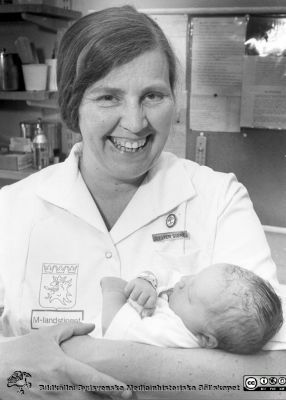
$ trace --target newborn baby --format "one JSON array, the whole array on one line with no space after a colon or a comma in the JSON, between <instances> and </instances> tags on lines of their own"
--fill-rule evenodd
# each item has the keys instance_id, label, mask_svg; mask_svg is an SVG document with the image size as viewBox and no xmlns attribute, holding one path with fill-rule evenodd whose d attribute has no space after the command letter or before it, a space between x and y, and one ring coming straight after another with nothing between
<instances>
[{"instance_id":1,"label":"newborn baby","mask_svg":"<svg viewBox=\"0 0 286 400\"><path fill-rule=\"evenodd\" d=\"M259 351L272 338L282 325L283 320L281 302L270 284L252 272L243 268L228 264L215 264L206 268L196 275L184 276L170 289L157 295L156 286L156 278L150 271L134 279L128 283L120 278L106 277L102 279L103 306L102 313L102 330L105 338L120 340L129 340L166 347L194 347L217 348L234 353L249 354ZM150 315L142 319L139 311L134 309L134 305L139 304L144 312Z\"/></svg>"}]
</instances>

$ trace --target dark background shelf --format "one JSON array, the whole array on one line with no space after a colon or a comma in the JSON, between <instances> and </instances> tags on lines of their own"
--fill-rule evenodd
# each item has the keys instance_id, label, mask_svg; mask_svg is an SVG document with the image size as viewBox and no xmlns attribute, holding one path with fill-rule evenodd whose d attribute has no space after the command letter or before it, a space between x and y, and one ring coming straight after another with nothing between
<instances>
[{"instance_id":1,"label":"dark background shelf","mask_svg":"<svg viewBox=\"0 0 286 400\"><path fill-rule=\"evenodd\" d=\"M17 5L9 4L0 5L0 20L21 20L21 13L29 13L48 16L51 17L69 20L73 20L78 18L82 15L80 12L51 6L43 4L15 4Z\"/></svg>"}]
</instances>

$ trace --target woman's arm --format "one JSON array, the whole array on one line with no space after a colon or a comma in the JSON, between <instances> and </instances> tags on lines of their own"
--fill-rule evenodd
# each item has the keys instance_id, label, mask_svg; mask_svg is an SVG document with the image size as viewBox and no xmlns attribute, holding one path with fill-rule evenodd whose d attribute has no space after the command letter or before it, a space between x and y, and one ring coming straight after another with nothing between
<instances>
[{"instance_id":1,"label":"woman's arm","mask_svg":"<svg viewBox=\"0 0 286 400\"><path fill-rule=\"evenodd\" d=\"M25 390L25 398L32 400L40 400L50 398L62 400L78 400L103 399L96 394L100 391L102 395L112 395L121 396L126 399L130 397L130 391L123 391L125 385L117 380L104 374L89 366L67 356L61 349L60 344L74 335L86 335L95 327L90 324L83 324L72 323L68 324L62 324L40 329L31 333L21 336L8 338L4 341L0 341L0 399L5 400L20 399L18 390L21 385L16 386L17 381L11 382L14 384L7 386L8 378L17 373L26 373L29 378ZM47 388L56 385L68 385L86 387L93 387L97 386L97 391L79 390L75 389L67 392L66 390L53 390L52 392Z\"/></svg>"},{"instance_id":2,"label":"woman's arm","mask_svg":"<svg viewBox=\"0 0 286 400\"><path fill-rule=\"evenodd\" d=\"M127 283L126 281L120 278L116 277L105 277L101 279L102 299L102 330L103 334L104 334L117 313L126 302L127 299L124 292L124 289Z\"/></svg>"},{"instance_id":3,"label":"woman's arm","mask_svg":"<svg viewBox=\"0 0 286 400\"><path fill-rule=\"evenodd\" d=\"M286 351L262 352L256 355L246 356L231 354L217 350L195 349L168 349L129 342L98 340L86 336L84 337L75 337L62 345L65 352L70 356L85 362L101 371L119 379L131 385L182 385L185 390L178 392L171 390L153 391L141 396L142 388L137 386L139 398L159 398L182 399L236 399L285 399L285 392L251 392L243 391L243 375L285 375L286 357ZM216 386L221 384L221 388ZM204 386L204 390L199 389Z\"/></svg>"}]
</instances>

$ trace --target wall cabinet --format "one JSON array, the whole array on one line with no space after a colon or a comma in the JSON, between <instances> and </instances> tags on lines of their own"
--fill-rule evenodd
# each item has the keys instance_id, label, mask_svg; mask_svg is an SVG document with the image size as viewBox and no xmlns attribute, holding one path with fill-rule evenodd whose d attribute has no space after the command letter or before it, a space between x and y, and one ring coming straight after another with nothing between
<instances>
[{"instance_id":1,"label":"wall cabinet","mask_svg":"<svg viewBox=\"0 0 286 400\"><path fill-rule=\"evenodd\" d=\"M81 16L81 12L51 6L44 4L5 4L0 6L0 48L6 48L8 53L15 53L16 49L14 43L18 36L26 36L35 46L40 62L44 62L46 58L51 58L56 41L58 41L62 33L73 21ZM0 91L0 146L7 146L11 136L20 136L19 123L24 120L34 120L38 118L59 120L57 104L57 92L41 91ZM4 178L7 182L0 181L0 187L5 183L12 183L8 180L16 180L21 179L34 171L8 171L0 170L0 180Z\"/></svg>"},{"instance_id":2,"label":"wall cabinet","mask_svg":"<svg viewBox=\"0 0 286 400\"><path fill-rule=\"evenodd\" d=\"M14 24L25 21L36 25L46 30L56 33L60 30L66 28L71 21L80 17L81 13L77 11L63 9L43 4L17 4L15 5L5 4L0 6L0 24L11 23L15 23ZM40 101L56 99L56 95L54 93L42 92L4 92L0 91L0 100L15 100ZM5 43L4 37L2 37L1 42L3 41ZM4 43L0 43L1 46L4 47Z\"/></svg>"}]
</instances>

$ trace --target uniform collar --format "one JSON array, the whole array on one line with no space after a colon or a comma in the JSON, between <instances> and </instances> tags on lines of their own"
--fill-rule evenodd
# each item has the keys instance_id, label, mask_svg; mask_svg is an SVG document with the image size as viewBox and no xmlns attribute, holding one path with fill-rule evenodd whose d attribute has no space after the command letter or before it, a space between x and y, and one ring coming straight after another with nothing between
<instances>
[{"instance_id":1,"label":"uniform collar","mask_svg":"<svg viewBox=\"0 0 286 400\"><path fill-rule=\"evenodd\" d=\"M195 191L189 175L186 171L183 163L175 156L169 153L163 153L155 165L150 171L147 176L118 220L111 230L110 233L115 243L121 240L138 229L160 216L174 209L183 202L195 196ZM66 161L57 166L56 173L51 172L47 179L42 181L37 190L37 194L47 201L70 212L103 232L107 232L107 228L95 203L87 187L84 182L78 167L82 147L79 142L73 148L69 156Z\"/></svg>"},{"instance_id":2,"label":"uniform collar","mask_svg":"<svg viewBox=\"0 0 286 400\"><path fill-rule=\"evenodd\" d=\"M82 151L82 147L81 143L77 143L72 149L69 156L64 162L56 166L56 173L51 173L49 177L41 182L37 190L37 194L46 201L59 207L66 210L76 216L103 232L107 232L107 228L95 203L83 179L79 169L79 159Z\"/></svg>"},{"instance_id":3,"label":"uniform collar","mask_svg":"<svg viewBox=\"0 0 286 400\"><path fill-rule=\"evenodd\" d=\"M195 196L196 193L190 177L187 173L183 162L175 156L169 153L163 153L156 164L151 170L114 226L111 230L111 234L115 242L118 242L141 227L146 225L160 216L165 214L173 210L179 205Z\"/></svg>"}]
</instances>

